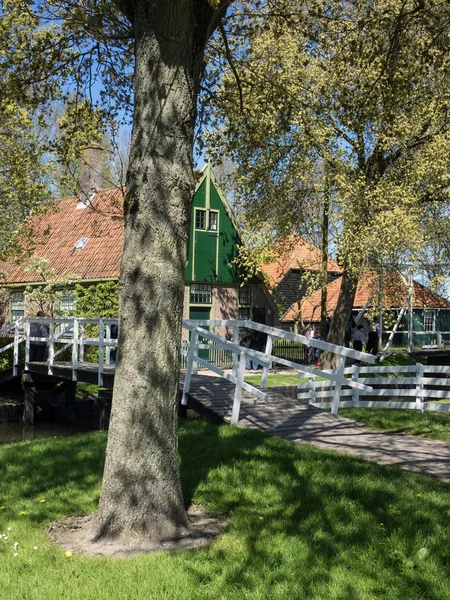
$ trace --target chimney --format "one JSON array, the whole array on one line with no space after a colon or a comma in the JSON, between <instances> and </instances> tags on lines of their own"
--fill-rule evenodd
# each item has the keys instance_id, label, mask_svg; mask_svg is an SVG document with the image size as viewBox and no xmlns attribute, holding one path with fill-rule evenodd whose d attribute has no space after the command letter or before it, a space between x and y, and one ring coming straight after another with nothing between
<instances>
[{"instance_id":1,"label":"chimney","mask_svg":"<svg viewBox=\"0 0 450 600\"><path fill-rule=\"evenodd\" d=\"M80 183L81 191L79 195L82 202L88 202L92 193L99 191L104 188L104 180L103 176L104 158L103 159L104 152L102 147L98 144L92 144L83 149L81 155L81 162Z\"/></svg>"}]
</instances>

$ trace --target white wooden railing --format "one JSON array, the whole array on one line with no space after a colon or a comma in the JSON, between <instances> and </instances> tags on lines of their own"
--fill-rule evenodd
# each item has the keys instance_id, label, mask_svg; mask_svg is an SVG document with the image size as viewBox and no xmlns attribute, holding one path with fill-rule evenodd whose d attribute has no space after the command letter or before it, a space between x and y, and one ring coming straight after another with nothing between
<instances>
[{"instance_id":1,"label":"white wooden railing","mask_svg":"<svg viewBox=\"0 0 450 600\"><path fill-rule=\"evenodd\" d=\"M111 326L118 323L118 319L110 318L58 318L42 317L21 319L6 326L0 330L0 335L11 335L14 331L14 340L0 349L0 354L14 347L13 356L13 375L17 375L19 363L19 347L21 343L25 343L25 369L29 366L31 344L36 343L46 344L48 348L48 358L46 362L48 366L48 374L52 376L56 358L68 349L72 348L71 357L72 380L77 382L77 371L80 362L84 362L86 346L98 346L99 356L97 368L98 372L98 385L103 386L104 367L111 364L111 349L117 348L117 339L111 337ZM31 336L32 324L44 324L48 332L45 337ZM99 337L85 337L86 325L99 326ZM58 347L61 343L63 347Z\"/></svg>"},{"instance_id":2,"label":"white wooden railing","mask_svg":"<svg viewBox=\"0 0 450 600\"><path fill-rule=\"evenodd\" d=\"M8 344L0 348L0 354L6 351L13 347L13 363L12 367L13 371L13 376L18 376L19 358L19 346L25 339L23 332L23 326L24 320L21 318L13 322L0 329L0 336L10 336L14 335L14 339Z\"/></svg>"},{"instance_id":3,"label":"white wooden railing","mask_svg":"<svg viewBox=\"0 0 450 600\"><path fill-rule=\"evenodd\" d=\"M439 404L427 402L427 399L450 399L450 366L428 366L418 363L410 366L383 366L379 367L355 365L344 369L344 386L341 390L337 408L378 408L415 409L420 412L429 411L450 412L450 404ZM301 401L307 401L312 405L322 408L332 408L334 399L332 387L329 380L318 380L316 376L311 376L308 382L298 384L297 398ZM356 381L365 385L375 386L370 393L364 392L370 399L360 400L360 392L352 384ZM414 401L396 401L395 398L406 398L411 397ZM436 389L437 386L444 389Z\"/></svg>"},{"instance_id":4,"label":"white wooden railing","mask_svg":"<svg viewBox=\"0 0 450 600\"><path fill-rule=\"evenodd\" d=\"M259 363L263 368L261 388L266 389L268 373L274 363L289 367L302 373L307 373L315 377L323 377L330 381L333 387L333 402L332 413L337 415L341 387L344 383L360 391L367 393L372 391L371 387L356 381L350 381L344 378L345 362L346 358L372 363L376 361L375 356L301 335L271 327L247 320L184 320L183 327L189 331L191 336L189 351L184 351L187 358L187 364L182 399L182 405L187 404L192 374L196 374L198 370L198 365L202 365L235 384L235 391L231 421L233 424L238 422L243 389L263 400L267 400L267 394L245 382L245 365L247 357ZM276 338L297 342L309 347L326 350L337 355L338 359L338 367L331 371L324 371L272 355L273 343ZM229 350L233 353L233 368L232 373L227 373L215 365L199 356L199 336L221 348ZM240 346L239 341L239 328L246 328L267 334L267 340L264 352ZM232 329L232 342L209 331L204 327L224 327Z\"/></svg>"}]
</instances>

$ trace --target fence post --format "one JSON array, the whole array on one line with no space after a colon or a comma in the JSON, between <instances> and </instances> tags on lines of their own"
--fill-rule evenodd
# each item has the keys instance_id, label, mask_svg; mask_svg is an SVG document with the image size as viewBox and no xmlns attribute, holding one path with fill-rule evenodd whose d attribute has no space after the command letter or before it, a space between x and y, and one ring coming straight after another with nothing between
<instances>
[{"instance_id":1,"label":"fence post","mask_svg":"<svg viewBox=\"0 0 450 600\"><path fill-rule=\"evenodd\" d=\"M85 335L85 327L84 323L80 323L80 340L79 358L80 362L84 362L84 349L85 341L84 343Z\"/></svg>"},{"instance_id":2,"label":"fence post","mask_svg":"<svg viewBox=\"0 0 450 600\"><path fill-rule=\"evenodd\" d=\"M423 413L424 411L424 386L423 382L424 372L424 365L421 363L416 363L416 378L417 376L416 385L417 394L416 399L416 405L418 412Z\"/></svg>"},{"instance_id":3,"label":"fence post","mask_svg":"<svg viewBox=\"0 0 450 600\"><path fill-rule=\"evenodd\" d=\"M53 369L55 352L54 341L54 332L55 328L54 319L50 317L49 332L49 361L48 374L51 375L53 374Z\"/></svg>"},{"instance_id":4,"label":"fence post","mask_svg":"<svg viewBox=\"0 0 450 600\"><path fill-rule=\"evenodd\" d=\"M181 404L185 407L187 404L187 397L190 389L191 379L194 361L195 356L198 343L198 332L194 330L191 335L186 368L186 373L183 388L182 399Z\"/></svg>"},{"instance_id":5,"label":"fence post","mask_svg":"<svg viewBox=\"0 0 450 600\"><path fill-rule=\"evenodd\" d=\"M109 345L111 338L111 327L110 323L107 323L106 326L106 364L109 365L110 363L110 345Z\"/></svg>"},{"instance_id":6,"label":"fence post","mask_svg":"<svg viewBox=\"0 0 450 600\"><path fill-rule=\"evenodd\" d=\"M99 321L99 352L98 375L98 385L99 387L103 386L103 381L104 359L104 327L103 320L102 317Z\"/></svg>"},{"instance_id":7,"label":"fence post","mask_svg":"<svg viewBox=\"0 0 450 600\"><path fill-rule=\"evenodd\" d=\"M315 384L316 376L312 374L309 376L310 392L310 397L309 404L316 404L316 399L317 401L316 394L316 389Z\"/></svg>"},{"instance_id":8,"label":"fence post","mask_svg":"<svg viewBox=\"0 0 450 600\"><path fill-rule=\"evenodd\" d=\"M353 388L352 391L352 398L353 402L357 405L359 405L359 399L360 401L359 392L357 389ZM354 381L358 381L359 373L359 365L353 365L352 380Z\"/></svg>"},{"instance_id":9,"label":"fence post","mask_svg":"<svg viewBox=\"0 0 450 600\"><path fill-rule=\"evenodd\" d=\"M238 375L239 362L239 358L237 354L233 352L233 357L232 372L235 377L239 376ZM233 326L233 343L237 344L238 346L239 342L239 328L235 326Z\"/></svg>"},{"instance_id":10,"label":"fence post","mask_svg":"<svg viewBox=\"0 0 450 600\"><path fill-rule=\"evenodd\" d=\"M17 371L19 359L19 321L17 320L15 321L14 334L14 340L13 363L13 376L17 376Z\"/></svg>"},{"instance_id":11,"label":"fence post","mask_svg":"<svg viewBox=\"0 0 450 600\"><path fill-rule=\"evenodd\" d=\"M269 372L269 366L264 366L263 369L261 383L261 387L262 389L266 389L267 385L267 381ZM271 355L272 353L273 340L273 336L269 334L267 338L265 352L266 355Z\"/></svg>"},{"instance_id":12,"label":"fence post","mask_svg":"<svg viewBox=\"0 0 450 600\"><path fill-rule=\"evenodd\" d=\"M30 360L30 321L26 319L25 324L25 368L27 368Z\"/></svg>"},{"instance_id":13,"label":"fence post","mask_svg":"<svg viewBox=\"0 0 450 600\"><path fill-rule=\"evenodd\" d=\"M331 414L336 416L338 414L340 399L341 389L342 385L341 382L336 380L335 383L333 398L331 412ZM336 376L337 378L342 379L344 374L345 364L345 356L339 356L338 362L338 366Z\"/></svg>"},{"instance_id":14,"label":"fence post","mask_svg":"<svg viewBox=\"0 0 450 600\"><path fill-rule=\"evenodd\" d=\"M73 320L73 336L72 359L72 381L77 381L78 357L78 321L75 317Z\"/></svg>"},{"instance_id":15,"label":"fence post","mask_svg":"<svg viewBox=\"0 0 450 600\"><path fill-rule=\"evenodd\" d=\"M239 367L236 385L232 412L231 421L232 424L237 424L239 419L240 408L242 396L242 391L245 374L246 357L245 352L240 352L239 361Z\"/></svg>"}]
</instances>

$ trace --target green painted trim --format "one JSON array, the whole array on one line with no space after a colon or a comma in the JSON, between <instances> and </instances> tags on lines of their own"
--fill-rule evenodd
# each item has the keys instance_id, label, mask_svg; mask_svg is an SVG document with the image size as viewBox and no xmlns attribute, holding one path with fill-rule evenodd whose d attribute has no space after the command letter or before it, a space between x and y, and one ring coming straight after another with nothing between
<instances>
[{"instance_id":1,"label":"green painted trim","mask_svg":"<svg viewBox=\"0 0 450 600\"><path fill-rule=\"evenodd\" d=\"M103 278L83 279L85 278L74 279L74 285L78 283L82 284L86 283L90 284L95 283L100 283L112 281L119 281L119 277L112 277L110 278ZM33 282L6 283L5 282L5 287L18 288L22 288L24 289L28 286L37 286L46 283L42 281L35 281Z\"/></svg>"}]
</instances>

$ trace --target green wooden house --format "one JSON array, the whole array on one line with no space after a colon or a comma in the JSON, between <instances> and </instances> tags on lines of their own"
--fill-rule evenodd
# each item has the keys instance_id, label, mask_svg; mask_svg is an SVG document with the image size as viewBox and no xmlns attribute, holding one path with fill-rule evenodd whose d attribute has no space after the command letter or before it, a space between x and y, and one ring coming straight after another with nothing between
<instances>
[{"instance_id":1,"label":"green wooden house","mask_svg":"<svg viewBox=\"0 0 450 600\"><path fill-rule=\"evenodd\" d=\"M202 170L193 201L185 294L184 317L194 319L242 319L251 318L259 322L273 325L275 306L261 279L254 278L241 287L241 275L238 268L233 262L238 253L238 246L242 244L238 225L228 202L221 190L209 165Z\"/></svg>"}]
</instances>

